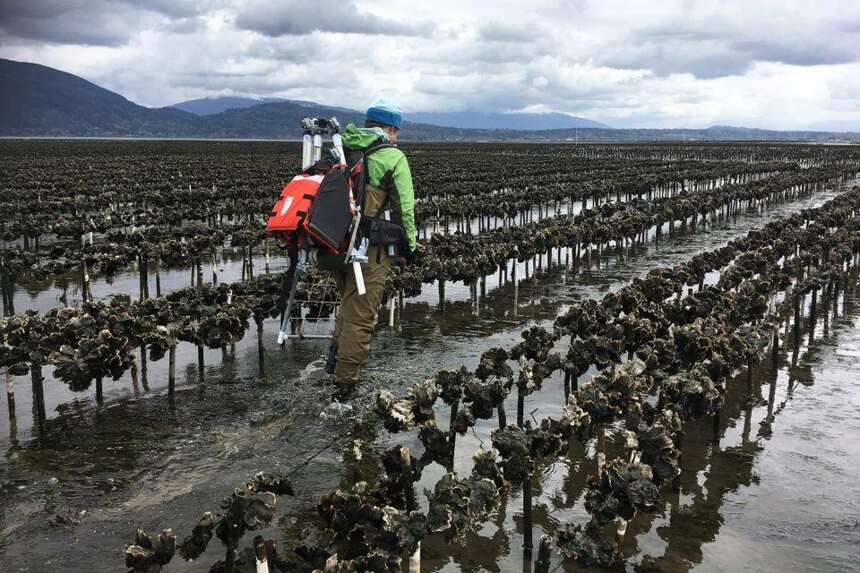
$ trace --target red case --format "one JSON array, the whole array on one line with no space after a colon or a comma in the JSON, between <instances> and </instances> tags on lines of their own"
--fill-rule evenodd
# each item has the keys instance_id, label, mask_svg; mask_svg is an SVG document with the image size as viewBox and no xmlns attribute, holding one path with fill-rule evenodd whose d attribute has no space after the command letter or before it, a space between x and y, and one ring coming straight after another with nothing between
<instances>
[{"instance_id":1,"label":"red case","mask_svg":"<svg viewBox=\"0 0 860 573\"><path fill-rule=\"evenodd\" d=\"M351 168L341 165L332 166L325 174L301 174L294 177L284 188L274 206L267 224L267 231L275 236L286 246L321 248L336 256L345 245L356 208L353 190L356 180L362 185L362 163L358 162Z\"/></svg>"},{"instance_id":2,"label":"red case","mask_svg":"<svg viewBox=\"0 0 860 573\"><path fill-rule=\"evenodd\" d=\"M279 235L288 242L297 242L298 231L303 230L304 222L316 197L323 179L324 175L305 175L301 174L294 177L284 188L279 198L275 204L267 224L268 232Z\"/></svg>"}]
</instances>

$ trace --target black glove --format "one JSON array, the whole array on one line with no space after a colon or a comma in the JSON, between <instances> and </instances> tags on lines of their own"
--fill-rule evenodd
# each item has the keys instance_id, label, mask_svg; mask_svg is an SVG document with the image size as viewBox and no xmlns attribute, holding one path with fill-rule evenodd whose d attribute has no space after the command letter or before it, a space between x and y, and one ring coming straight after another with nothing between
<instances>
[{"instance_id":1,"label":"black glove","mask_svg":"<svg viewBox=\"0 0 860 573\"><path fill-rule=\"evenodd\" d=\"M421 264L423 257L424 251L424 247L421 243L417 243L415 250L404 249L407 254L404 258L407 265L413 266L417 266Z\"/></svg>"}]
</instances>

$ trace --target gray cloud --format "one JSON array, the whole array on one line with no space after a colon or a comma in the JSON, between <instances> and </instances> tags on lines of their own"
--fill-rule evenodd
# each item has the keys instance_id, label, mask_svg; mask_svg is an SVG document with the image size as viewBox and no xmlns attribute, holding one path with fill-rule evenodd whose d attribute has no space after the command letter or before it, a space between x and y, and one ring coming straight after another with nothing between
<instances>
[{"instance_id":1,"label":"gray cloud","mask_svg":"<svg viewBox=\"0 0 860 573\"><path fill-rule=\"evenodd\" d=\"M693 12L681 14L656 24L634 26L628 33L628 41L615 43L598 60L607 65L628 68L648 69L662 75L674 73L689 73L704 79L743 74L759 61L802 66L832 65L860 61L860 26L848 14L846 20L837 21L830 18L816 19L802 13L793 14L790 9L783 17L767 13L763 16L752 11L748 14L737 15L728 10L724 13Z\"/></svg>"},{"instance_id":2,"label":"gray cloud","mask_svg":"<svg viewBox=\"0 0 860 573\"><path fill-rule=\"evenodd\" d=\"M115 4L126 4L138 10L158 13L173 18L186 18L203 14L212 9L224 5L224 3L218 0L116 0Z\"/></svg>"},{"instance_id":3,"label":"gray cloud","mask_svg":"<svg viewBox=\"0 0 860 573\"><path fill-rule=\"evenodd\" d=\"M168 21L159 29L172 34L190 34L202 31L205 26L205 22L203 18L198 16L192 17L184 17Z\"/></svg>"},{"instance_id":4,"label":"gray cloud","mask_svg":"<svg viewBox=\"0 0 860 573\"><path fill-rule=\"evenodd\" d=\"M249 30L273 37L284 36L300 36L319 31L336 33L403 36L425 36L433 33L434 25L427 23L416 23L401 22L361 11L352 0L320 0L310 3L299 0L257 0L242 8L236 19L236 26L241 29Z\"/></svg>"},{"instance_id":5,"label":"gray cloud","mask_svg":"<svg viewBox=\"0 0 860 573\"><path fill-rule=\"evenodd\" d=\"M706 126L712 123L735 123L766 127L859 123L856 99L860 74L860 5L824 0L811 4L786 0L777 7L766 1L748 0L742 5L681 0L658 2L630 0L622 8L604 0L561 2L554 0L499 0L471 3L453 0L406 4L392 0L322 0L316 3L281 0L0 0L0 57L37 62L77 74L142 104L160 106L195 97L228 94L289 97L360 109L382 92L400 101L406 111L482 110L503 111L523 109L574 113L619 126Z\"/></svg>"},{"instance_id":6,"label":"gray cloud","mask_svg":"<svg viewBox=\"0 0 860 573\"><path fill-rule=\"evenodd\" d=\"M179 31L199 25L195 17L204 13L212 4L208 2L180 2L169 0L3 0L0 4L0 38L26 39L54 44L70 44L113 47L125 44L144 30L157 26L164 26Z\"/></svg>"},{"instance_id":7,"label":"gray cloud","mask_svg":"<svg viewBox=\"0 0 860 573\"><path fill-rule=\"evenodd\" d=\"M479 28L479 35L482 40L493 42L514 42L518 43L534 41L540 32L539 28L533 25L524 24L520 22L502 22L494 21L484 25Z\"/></svg>"},{"instance_id":8,"label":"gray cloud","mask_svg":"<svg viewBox=\"0 0 860 573\"><path fill-rule=\"evenodd\" d=\"M666 75L676 73L690 73L699 78L708 79L741 74L748 70L755 60L748 55L740 52L723 43L714 41L689 43L667 42L648 42L640 44L634 48L624 46L608 50L600 63L611 67L626 69L647 69L659 75Z\"/></svg>"},{"instance_id":9,"label":"gray cloud","mask_svg":"<svg viewBox=\"0 0 860 573\"><path fill-rule=\"evenodd\" d=\"M841 19L835 22L834 29L839 32L843 33L860 34L860 17Z\"/></svg>"},{"instance_id":10,"label":"gray cloud","mask_svg":"<svg viewBox=\"0 0 860 573\"><path fill-rule=\"evenodd\" d=\"M733 42L732 46L740 52L748 55L758 61L778 62L793 65L810 66L849 63L860 60L860 51L858 47L860 36L850 38L845 38L845 42L829 42L822 38L817 38L810 42L782 41L777 42L765 40L751 39L744 39Z\"/></svg>"},{"instance_id":11,"label":"gray cloud","mask_svg":"<svg viewBox=\"0 0 860 573\"><path fill-rule=\"evenodd\" d=\"M91 11L86 2L78 1L66 2L62 0L36 0L21 2L5 1L0 4L0 33L6 37L20 38L59 44L77 44L103 46L117 46L125 43L137 31L127 25L127 20L115 12Z\"/></svg>"}]
</instances>

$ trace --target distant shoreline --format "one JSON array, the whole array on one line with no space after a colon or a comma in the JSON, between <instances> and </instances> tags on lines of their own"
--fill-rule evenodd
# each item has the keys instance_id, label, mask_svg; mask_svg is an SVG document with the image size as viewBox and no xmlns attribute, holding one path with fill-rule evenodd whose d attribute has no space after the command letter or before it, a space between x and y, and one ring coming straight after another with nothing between
<instances>
[{"instance_id":1,"label":"distant shoreline","mask_svg":"<svg viewBox=\"0 0 860 573\"><path fill-rule=\"evenodd\" d=\"M584 140L574 141L568 138L560 139L501 139L497 140L481 139L426 139L416 140L404 138L401 143L408 144L436 143L453 144L531 144L544 145L548 144L559 145L626 145L649 144L727 144L731 143L738 144L825 145L860 145L860 133L856 139L836 140L770 139L652 139L608 141L604 140ZM219 138L108 136L26 136L0 135L0 141L87 141L91 142L104 141L131 141L198 142L227 143L231 142L242 143L301 143L301 138Z\"/></svg>"}]
</instances>

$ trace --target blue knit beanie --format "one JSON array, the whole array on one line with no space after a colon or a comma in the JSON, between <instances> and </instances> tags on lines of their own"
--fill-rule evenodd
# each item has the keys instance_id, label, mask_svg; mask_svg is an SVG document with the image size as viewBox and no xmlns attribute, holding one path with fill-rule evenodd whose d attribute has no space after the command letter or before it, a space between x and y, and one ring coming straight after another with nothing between
<instances>
[{"instance_id":1,"label":"blue knit beanie","mask_svg":"<svg viewBox=\"0 0 860 573\"><path fill-rule=\"evenodd\" d=\"M402 112L399 106L391 100L383 97L378 99L367 109L366 116L366 121L372 121L381 125L390 126L394 127L399 130L402 126Z\"/></svg>"}]
</instances>

